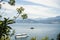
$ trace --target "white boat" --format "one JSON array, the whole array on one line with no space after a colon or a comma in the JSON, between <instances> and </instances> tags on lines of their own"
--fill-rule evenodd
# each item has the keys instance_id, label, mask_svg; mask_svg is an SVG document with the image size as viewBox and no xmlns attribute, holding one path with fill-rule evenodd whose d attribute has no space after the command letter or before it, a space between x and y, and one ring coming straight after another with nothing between
<instances>
[{"instance_id":1,"label":"white boat","mask_svg":"<svg viewBox=\"0 0 60 40\"><path fill-rule=\"evenodd\" d=\"M25 38L29 36L25 33L21 33L23 34L17 34L16 33L15 38Z\"/></svg>"}]
</instances>

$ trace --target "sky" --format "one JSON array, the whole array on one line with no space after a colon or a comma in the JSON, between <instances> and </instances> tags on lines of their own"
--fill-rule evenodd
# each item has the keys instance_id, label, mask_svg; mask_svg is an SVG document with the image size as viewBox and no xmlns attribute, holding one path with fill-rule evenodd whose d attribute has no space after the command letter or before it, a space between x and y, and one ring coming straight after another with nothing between
<instances>
[{"instance_id":1,"label":"sky","mask_svg":"<svg viewBox=\"0 0 60 40\"><path fill-rule=\"evenodd\" d=\"M21 7L21 6L25 9L23 13L25 13L29 16L27 17L32 19L37 18L46 18L53 17L60 16L60 0L16 0L15 6L10 6L8 3L4 2L7 4L3 4L2 7L3 8L2 10L0 10L1 11L3 12L4 10L3 9L7 9L6 10L4 16L4 17L9 16L7 17L12 17L17 15L16 12L17 14L16 8ZM9 0L7 0L7 1L8 1Z\"/></svg>"}]
</instances>

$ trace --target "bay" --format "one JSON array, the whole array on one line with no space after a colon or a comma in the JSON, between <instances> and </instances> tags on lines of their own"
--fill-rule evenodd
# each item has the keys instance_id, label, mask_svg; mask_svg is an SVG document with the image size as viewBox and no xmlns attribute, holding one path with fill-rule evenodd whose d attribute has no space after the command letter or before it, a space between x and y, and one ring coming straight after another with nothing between
<instances>
[{"instance_id":1,"label":"bay","mask_svg":"<svg viewBox=\"0 0 60 40\"><path fill-rule=\"evenodd\" d=\"M38 39L36 40L40 40L44 37L48 36L50 38L48 39L54 38L56 40L58 32L59 34L60 32L60 24L47 24L35 23L15 23L11 25L9 25L13 28L13 30L14 28L16 33L14 34L18 34L27 33L29 37L25 40L30 40L32 37L36 37ZM14 36L13 35L12 40L15 40ZM34 29L29 29L32 27L34 27ZM21 39L16 39L19 40ZM22 39L24 40L26 39Z\"/></svg>"}]
</instances>

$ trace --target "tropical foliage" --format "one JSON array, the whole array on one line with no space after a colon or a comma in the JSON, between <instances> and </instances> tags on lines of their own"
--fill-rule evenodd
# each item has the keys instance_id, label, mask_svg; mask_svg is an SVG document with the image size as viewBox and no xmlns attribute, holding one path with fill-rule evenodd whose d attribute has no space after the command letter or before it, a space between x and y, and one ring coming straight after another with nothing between
<instances>
[{"instance_id":1,"label":"tropical foliage","mask_svg":"<svg viewBox=\"0 0 60 40\"><path fill-rule=\"evenodd\" d=\"M10 0L8 3L11 5L15 5L15 0Z\"/></svg>"},{"instance_id":2,"label":"tropical foliage","mask_svg":"<svg viewBox=\"0 0 60 40\"><path fill-rule=\"evenodd\" d=\"M6 19L8 18L4 18L4 20L0 20L0 40L2 36L6 37L4 36L8 37L10 34L10 30L13 29L9 26L7 25L15 23L13 22L15 21L8 19L10 18Z\"/></svg>"},{"instance_id":3,"label":"tropical foliage","mask_svg":"<svg viewBox=\"0 0 60 40\"><path fill-rule=\"evenodd\" d=\"M0 40L2 40L2 36L4 40L8 38L10 38L8 37L14 35L15 31L8 25L11 24L15 23L15 20L20 16L24 19L28 18L27 17L27 14L23 14L24 8L22 7L18 7L20 8L16 8L16 10L18 13L17 14L19 15L15 16L14 17L13 19L7 18L4 17L3 20L1 18L4 16L0 15ZM15 0L6 1L7 0L0 0L0 9L3 9L1 8L2 6L1 2L5 1L5 2L9 3L11 6L14 5L15 5ZM9 30L13 30L12 33L10 33L11 31ZM3 13L4 15L4 10ZM5 4L4 2L3 4ZM0 10L0 12L1 12L1 11Z\"/></svg>"}]
</instances>

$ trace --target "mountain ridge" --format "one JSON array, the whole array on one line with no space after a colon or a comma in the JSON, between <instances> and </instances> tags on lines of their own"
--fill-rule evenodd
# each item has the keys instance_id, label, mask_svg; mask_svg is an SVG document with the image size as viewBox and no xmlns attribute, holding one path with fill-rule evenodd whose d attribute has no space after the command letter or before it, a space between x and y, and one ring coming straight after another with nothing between
<instances>
[{"instance_id":1,"label":"mountain ridge","mask_svg":"<svg viewBox=\"0 0 60 40\"><path fill-rule=\"evenodd\" d=\"M60 24L60 16L55 16L57 17L54 17L43 19L40 18L40 20L31 19L27 19L23 20L24 19L19 20L21 19L16 20L17 23L43 23L54 24Z\"/></svg>"}]
</instances>

